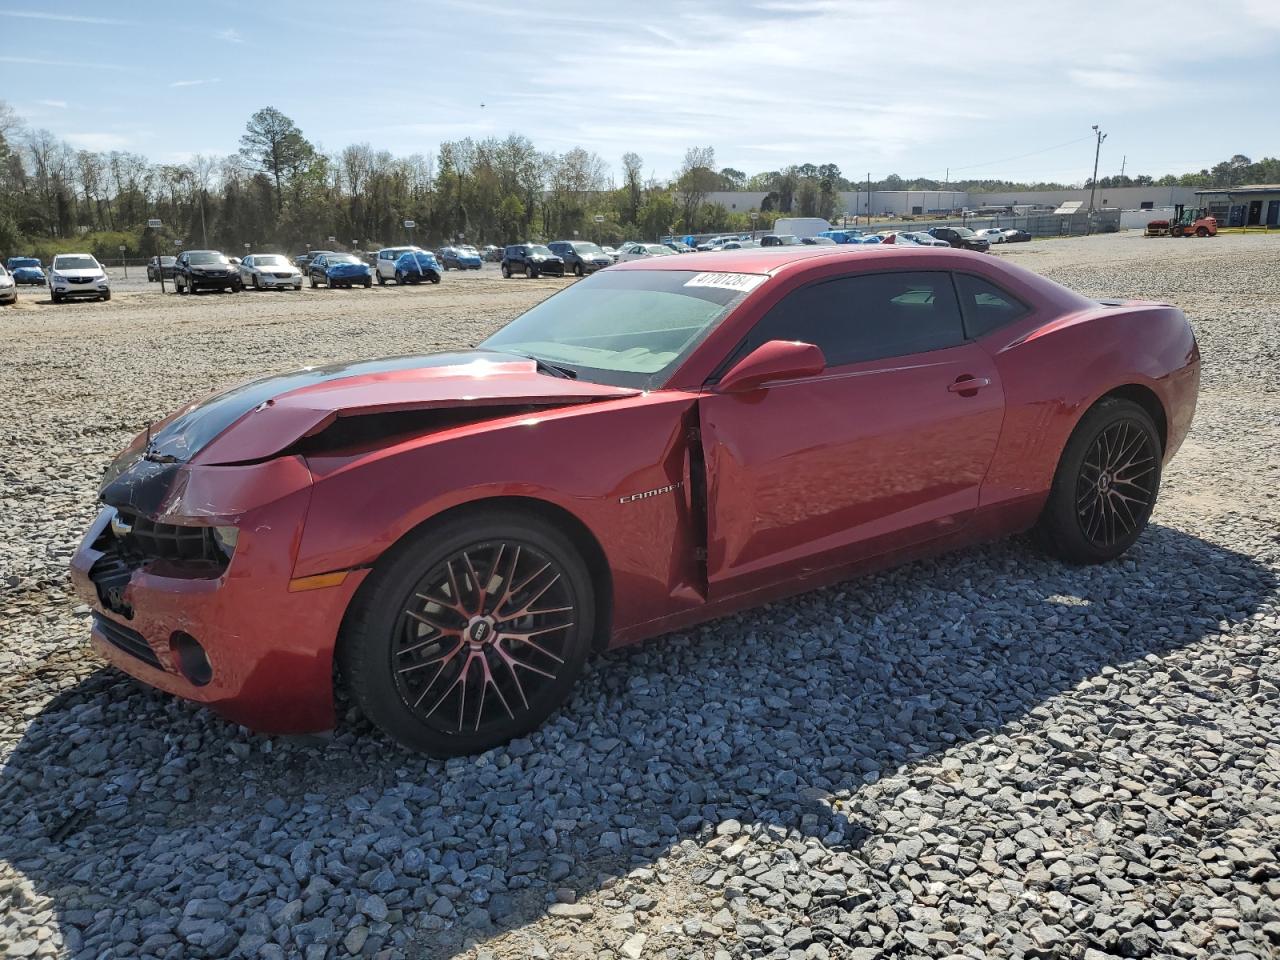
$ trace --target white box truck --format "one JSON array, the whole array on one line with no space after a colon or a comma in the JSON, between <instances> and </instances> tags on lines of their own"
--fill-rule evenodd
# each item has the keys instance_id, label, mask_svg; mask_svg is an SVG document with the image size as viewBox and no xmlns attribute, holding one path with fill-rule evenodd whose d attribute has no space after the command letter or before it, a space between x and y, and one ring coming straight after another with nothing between
<instances>
[{"instance_id":1,"label":"white box truck","mask_svg":"<svg viewBox=\"0 0 1280 960\"><path fill-rule=\"evenodd\" d=\"M814 237L825 231L832 229L830 224L825 219L813 217L805 218L780 218L775 221L772 232L776 235L793 235L799 238Z\"/></svg>"}]
</instances>

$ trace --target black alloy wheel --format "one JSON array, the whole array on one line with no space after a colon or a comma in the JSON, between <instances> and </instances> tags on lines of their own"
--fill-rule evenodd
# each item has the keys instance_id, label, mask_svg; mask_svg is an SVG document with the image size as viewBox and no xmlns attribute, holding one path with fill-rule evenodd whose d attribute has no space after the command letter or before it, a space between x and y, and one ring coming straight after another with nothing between
<instances>
[{"instance_id":1,"label":"black alloy wheel","mask_svg":"<svg viewBox=\"0 0 1280 960\"><path fill-rule=\"evenodd\" d=\"M1105 398L1085 413L1066 445L1036 532L1042 543L1055 555L1074 563L1095 563L1113 559L1128 550L1146 527L1158 497L1162 459L1162 442L1151 417L1141 405L1127 399Z\"/></svg>"},{"instance_id":2,"label":"black alloy wheel","mask_svg":"<svg viewBox=\"0 0 1280 960\"><path fill-rule=\"evenodd\" d=\"M446 523L398 548L376 568L343 629L338 651L341 672L364 713L389 735L406 746L440 757L484 751L538 727L566 698L589 653L594 622L594 599L587 566L564 534L535 517L506 513Z\"/></svg>"}]
</instances>

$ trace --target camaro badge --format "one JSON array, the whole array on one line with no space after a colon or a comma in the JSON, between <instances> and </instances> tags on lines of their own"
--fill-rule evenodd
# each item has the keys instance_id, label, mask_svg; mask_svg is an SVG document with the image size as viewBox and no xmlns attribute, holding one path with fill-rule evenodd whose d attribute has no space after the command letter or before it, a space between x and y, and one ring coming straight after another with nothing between
<instances>
[{"instance_id":1,"label":"camaro badge","mask_svg":"<svg viewBox=\"0 0 1280 960\"><path fill-rule=\"evenodd\" d=\"M657 488L625 496L619 497L619 503L624 504L634 502L668 493L677 490L683 486L683 480L679 480L671 484Z\"/></svg>"}]
</instances>

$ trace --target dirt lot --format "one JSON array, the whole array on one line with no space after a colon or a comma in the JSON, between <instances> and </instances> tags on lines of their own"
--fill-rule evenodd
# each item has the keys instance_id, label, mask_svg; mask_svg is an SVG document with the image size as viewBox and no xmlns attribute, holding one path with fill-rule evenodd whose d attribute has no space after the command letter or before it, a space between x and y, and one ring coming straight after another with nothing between
<instances>
[{"instance_id":1,"label":"dirt lot","mask_svg":"<svg viewBox=\"0 0 1280 960\"><path fill-rule=\"evenodd\" d=\"M444 764L402 754L353 716L326 742L257 737L99 668L86 647L86 613L66 589L65 566L88 520L100 470L133 434L180 403L249 376L317 363L470 345L567 280L502 281L491 268L425 287L165 296L130 273L110 303L49 304L46 291L22 288L18 307L0 309L6 347L0 374L0 761L0 947L14 956L532 956L740 958L1280 956L1280 609L1280 240L1255 235L1179 241L1122 234L1020 244L997 252L1088 295L1167 299L1188 312L1204 353L1204 384L1193 434L1167 472L1152 528L1126 560L1106 568L1066 570L1020 542L986 547L823 591L600 659L563 713L517 748Z\"/></svg>"}]
</instances>

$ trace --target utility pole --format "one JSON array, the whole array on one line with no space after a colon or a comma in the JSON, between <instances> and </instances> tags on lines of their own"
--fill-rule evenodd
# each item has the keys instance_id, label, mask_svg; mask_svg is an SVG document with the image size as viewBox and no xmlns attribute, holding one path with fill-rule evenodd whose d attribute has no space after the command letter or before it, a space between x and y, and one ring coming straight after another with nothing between
<instances>
[{"instance_id":1,"label":"utility pole","mask_svg":"<svg viewBox=\"0 0 1280 960\"><path fill-rule=\"evenodd\" d=\"M1089 215L1092 217L1095 207L1094 203L1097 185L1097 176L1101 145L1108 135L1102 132L1099 125L1096 124L1091 126L1096 136L1095 162L1090 194L1089 209Z\"/></svg>"},{"instance_id":2,"label":"utility pole","mask_svg":"<svg viewBox=\"0 0 1280 960\"><path fill-rule=\"evenodd\" d=\"M867 222L869 226L871 222L872 205L871 204L871 179L869 171L867 174L867 192L868 196L867 207Z\"/></svg>"},{"instance_id":3,"label":"utility pole","mask_svg":"<svg viewBox=\"0 0 1280 960\"><path fill-rule=\"evenodd\" d=\"M1121 179L1123 179L1127 160L1127 155L1122 155L1122 165L1120 175Z\"/></svg>"}]
</instances>

